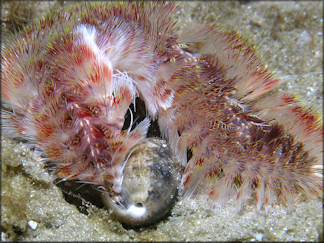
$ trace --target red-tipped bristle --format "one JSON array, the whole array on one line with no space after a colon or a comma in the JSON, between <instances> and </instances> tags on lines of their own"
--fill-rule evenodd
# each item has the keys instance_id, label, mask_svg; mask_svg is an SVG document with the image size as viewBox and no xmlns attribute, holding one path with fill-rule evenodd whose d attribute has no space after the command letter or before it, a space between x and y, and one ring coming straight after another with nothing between
<instances>
[{"instance_id":1,"label":"red-tipped bristle","mask_svg":"<svg viewBox=\"0 0 324 243\"><path fill-rule=\"evenodd\" d=\"M222 204L235 197L238 210L245 205L250 197L255 194L258 209L271 205L278 199L282 199L285 203L290 204L297 198L300 193L311 199L322 196L322 175L319 167L321 162L322 150L322 137L321 122L312 111L299 105L295 99L287 96L273 95L266 98L279 80L264 66L252 47L247 45L241 38L234 33L225 33L214 27L202 27L183 32L183 40L187 45L186 50L192 53L197 53L195 62L187 64L178 65L166 86L173 90L174 96L172 107L165 111L161 111L159 115L159 123L163 134L168 137L174 151L182 162L186 163L186 151L189 147L192 152L192 157L188 162L182 182L185 187L184 196L191 196L196 193L203 192L208 193L215 202Z\"/></svg>"},{"instance_id":2,"label":"red-tipped bristle","mask_svg":"<svg viewBox=\"0 0 324 243\"><path fill-rule=\"evenodd\" d=\"M162 44L167 43L173 34L174 21L170 17L170 13L175 10L175 4L159 3L134 3L122 4L82 4L43 19L27 28L13 41L5 46L2 62L2 96L9 110L3 115L4 127L9 128L8 135L27 138L43 149L48 156L57 163L56 175L64 179L76 178L98 184L105 187L114 185L116 177L123 166L124 158L129 149L144 138L150 123L147 118L132 130L122 131L125 115L130 105L139 93L145 93L147 88L153 90L155 85L154 75L157 71L157 63L165 48ZM153 101L156 111L159 103L167 102L163 93L160 102L150 99L144 99L148 102ZM154 23L157 18L161 20L158 26ZM161 36L156 38L157 28Z\"/></svg>"}]
</instances>

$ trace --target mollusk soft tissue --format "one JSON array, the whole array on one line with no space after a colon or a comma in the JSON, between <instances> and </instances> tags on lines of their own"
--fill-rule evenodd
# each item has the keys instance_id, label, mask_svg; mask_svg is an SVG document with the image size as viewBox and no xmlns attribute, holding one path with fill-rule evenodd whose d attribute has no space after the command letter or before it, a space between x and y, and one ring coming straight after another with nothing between
<instances>
[{"instance_id":1,"label":"mollusk soft tissue","mask_svg":"<svg viewBox=\"0 0 324 243\"><path fill-rule=\"evenodd\" d=\"M206 193L215 204L221 205L233 198L238 210L242 208L250 198L254 198L258 209L270 206L278 199L290 205L301 193L310 199L322 196L322 177L321 173L322 137L321 123L312 110L301 106L291 93L271 93L278 80L262 63L251 46L234 32L229 33L212 24L203 24L178 30L172 14L178 7L172 3L108 3L102 4L81 4L48 17L25 29L18 37L4 45L2 63L3 132L9 136L22 138L41 148L48 159L56 163L55 176L64 180L75 179L94 184L102 191L110 206L127 211L126 223L137 225L137 219L147 212L143 201L128 204L134 189L124 193L125 172L129 168L137 170L142 166L130 165L131 158L140 144L147 142L164 156L170 157L165 168L156 163L146 163L161 175L161 181L172 188L168 203L173 203L178 180L182 186L181 193L188 198L198 193ZM124 128L125 115L137 96L144 101L148 115L134 129L131 121L128 130ZM151 121L157 119L162 136L168 143L147 141L146 136ZM146 198L152 199L153 189L148 187ZM145 224L155 221L150 218L138 223ZM134 211L136 204L140 209Z\"/></svg>"}]
</instances>

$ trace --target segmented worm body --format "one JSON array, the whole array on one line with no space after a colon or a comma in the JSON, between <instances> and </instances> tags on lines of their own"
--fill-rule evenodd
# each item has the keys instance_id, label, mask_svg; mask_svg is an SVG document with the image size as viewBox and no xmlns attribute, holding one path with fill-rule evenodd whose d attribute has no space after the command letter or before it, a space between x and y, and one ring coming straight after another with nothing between
<instances>
[{"instance_id":1,"label":"segmented worm body","mask_svg":"<svg viewBox=\"0 0 324 243\"><path fill-rule=\"evenodd\" d=\"M27 28L15 39L5 45L2 57L2 68L3 130L8 136L25 138L43 150L50 160L56 162L55 176L63 180L76 179L97 185L103 192L108 204L120 215L120 220L134 225L152 223L155 212L159 212L159 220L164 214L146 201L162 204L159 196L167 196L167 203L173 204L179 182L183 185L183 195L189 197L197 193L207 193L214 203L222 204L234 197L239 210L251 196L255 197L258 209L272 205L277 198L289 204L301 193L311 199L322 196L321 158L322 154L322 132L321 123L312 110L301 106L292 94L272 92L278 80L262 63L252 47L234 32L227 33L210 23L178 30L171 14L178 8L174 3L137 3L81 4L48 17ZM151 177L159 178L149 188L145 188L144 198L133 196L132 182L140 167L137 161L147 161ZM137 97L144 101L148 116L134 128L123 129L126 113ZM146 140L146 135L151 119L157 119L163 137L167 142ZM170 186L170 191L161 193L156 189ZM147 175L147 171L139 174L138 179ZM188 150L192 155L187 158ZM158 188L155 183L162 183ZM152 149L145 148L144 143Z\"/></svg>"}]
</instances>

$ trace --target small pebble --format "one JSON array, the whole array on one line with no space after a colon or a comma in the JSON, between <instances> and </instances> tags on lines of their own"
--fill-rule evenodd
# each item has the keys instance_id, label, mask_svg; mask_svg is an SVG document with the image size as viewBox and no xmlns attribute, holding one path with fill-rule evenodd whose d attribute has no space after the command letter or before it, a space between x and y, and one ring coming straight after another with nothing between
<instances>
[{"instance_id":1,"label":"small pebble","mask_svg":"<svg viewBox=\"0 0 324 243\"><path fill-rule=\"evenodd\" d=\"M38 223L32 220L31 220L28 222L28 226L33 230L35 230L36 229L38 224L36 224Z\"/></svg>"}]
</instances>

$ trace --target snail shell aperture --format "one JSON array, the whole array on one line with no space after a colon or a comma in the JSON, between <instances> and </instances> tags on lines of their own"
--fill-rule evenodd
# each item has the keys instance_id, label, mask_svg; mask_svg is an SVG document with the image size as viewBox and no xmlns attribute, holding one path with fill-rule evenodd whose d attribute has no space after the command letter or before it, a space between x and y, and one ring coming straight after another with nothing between
<instances>
[{"instance_id":1,"label":"snail shell aperture","mask_svg":"<svg viewBox=\"0 0 324 243\"><path fill-rule=\"evenodd\" d=\"M154 223L160 220L169 214L175 202L177 195L181 169L180 165L170 151L169 147L164 140L157 138L149 138L134 146L126 157L127 161L123 171L123 176L120 193L111 196L107 193L102 194L103 200L105 205L113 209L114 216L121 222L130 226L142 226Z\"/></svg>"}]
</instances>

